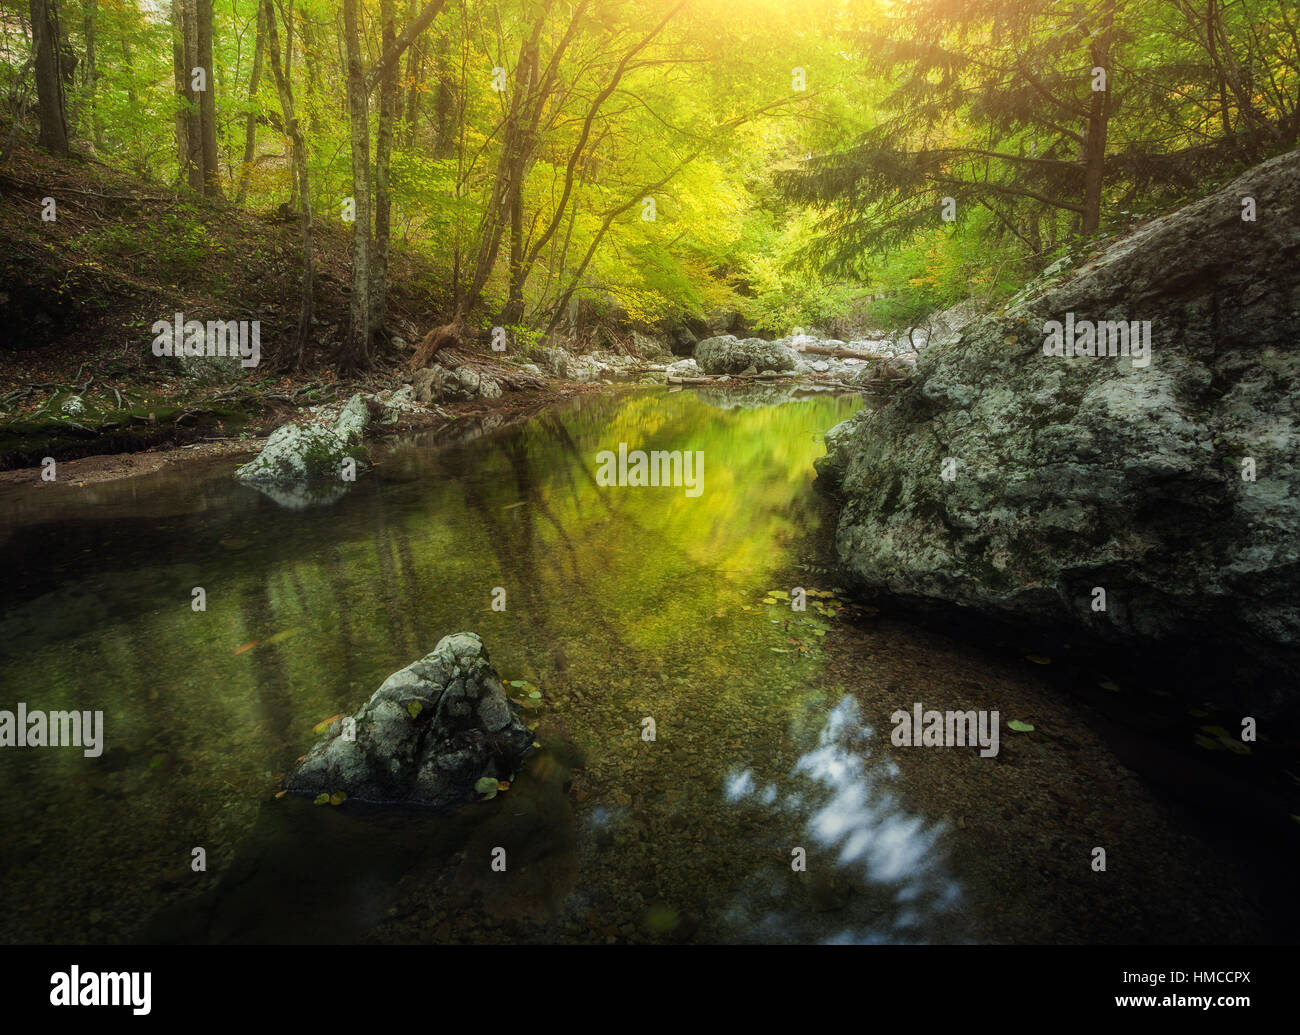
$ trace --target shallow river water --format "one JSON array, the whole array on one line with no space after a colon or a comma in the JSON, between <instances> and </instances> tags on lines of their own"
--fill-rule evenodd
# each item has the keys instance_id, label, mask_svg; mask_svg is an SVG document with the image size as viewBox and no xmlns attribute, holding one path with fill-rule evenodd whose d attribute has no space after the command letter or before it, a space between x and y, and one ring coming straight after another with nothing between
<instances>
[{"instance_id":1,"label":"shallow river water","mask_svg":"<svg viewBox=\"0 0 1300 1035\"><path fill-rule=\"evenodd\" d=\"M0 752L0 941L231 941L560 942L1255 941L1269 936L1265 909L1238 861L1198 836L1114 756L1041 669L851 603L828 568L834 505L812 487L824 431L863 405L860 398L819 396L762 406L758 398L654 389L578 398L524 422L440 446L420 435L392 443L376 470L331 504L295 510L230 478L230 459L203 461L132 480L6 495L0 525L0 708L103 710L104 753L92 759L73 747ZM278 777L315 742L314 725L361 705L384 679L460 629L479 632L501 677L515 682L539 746L509 790L452 814L276 797ZM1000 751L894 747L889 715L922 702L926 708L999 710ZM596 453L620 447L702 452L704 489L598 486ZM806 611L789 606L795 586L808 591ZM1108 870L1092 869L1096 846L1107 848ZM489 865L497 847L506 848L506 873ZM206 611L191 607L196 586L206 593Z\"/></svg>"}]
</instances>

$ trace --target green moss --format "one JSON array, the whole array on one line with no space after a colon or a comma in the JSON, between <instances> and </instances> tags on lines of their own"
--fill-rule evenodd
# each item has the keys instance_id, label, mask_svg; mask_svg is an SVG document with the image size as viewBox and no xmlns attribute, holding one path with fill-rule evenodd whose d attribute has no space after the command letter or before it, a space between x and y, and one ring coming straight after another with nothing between
<instances>
[{"instance_id":1,"label":"green moss","mask_svg":"<svg viewBox=\"0 0 1300 1035\"><path fill-rule=\"evenodd\" d=\"M139 451L161 443L185 440L220 424L227 429L238 426L246 420L246 414L237 408L228 406L204 406L201 410L182 404L161 405L146 401L129 408L103 409L87 403L83 415L71 417L59 413L0 421L0 469L39 465L46 456L61 460L96 454ZM180 417L187 417L184 424L176 423Z\"/></svg>"}]
</instances>

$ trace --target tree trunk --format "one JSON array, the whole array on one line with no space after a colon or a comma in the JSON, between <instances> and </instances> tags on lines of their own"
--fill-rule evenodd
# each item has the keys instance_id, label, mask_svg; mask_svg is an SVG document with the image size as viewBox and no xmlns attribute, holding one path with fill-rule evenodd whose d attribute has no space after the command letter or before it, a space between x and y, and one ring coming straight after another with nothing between
<instances>
[{"instance_id":1,"label":"tree trunk","mask_svg":"<svg viewBox=\"0 0 1300 1035\"><path fill-rule=\"evenodd\" d=\"M193 89L194 71L198 66L198 0L183 0L184 63L183 72L187 100L186 121L187 170L190 187L197 193L203 193L204 178L200 100Z\"/></svg>"},{"instance_id":2,"label":"tree trunk","mask_svg":"<svg viewBox=\"0 0 1300 1035\"><path fill-rule=\"evenodd\" d=\"M57 0L30 0L30 10L33 38L33 48L39 111L39 144L54 154L65 155L69 150L63 82L55 19L57 15Z\"/></svg>"},{"instance_id":3,"label":"tree trunk","mask_svg":"<svg viewBox=\"0 0 1300 1035\"><path fill-rule=\"evenodd\" d=\"M823 355L836 358L859 359L866 361L880 361L883 357L872 353L840 347L805 345L795 346L796 351L810 354Z\"/></svg>"},{"instance_id":4,"label":"tree trunk","mask_svg":"<svg viewBox=\"0 0 1300 1035\"><path fill-rule=\"evenodd\" d=\"M380 105L375 167L375 216L373 249L369 290L370 311L370 331L372 335L383 331L386 317L387 271L390 230L391 198L389 183L390 161L393 142L393 127L398 86L397 79L398 62L394 61L385 67L380 78ZM394 0L381 0L382 44L386 52L396 39Z\"/></svg>"},{"instance_id":5,"label":"tree trunk","mask_svg":"<svg viewBox=\"0 0 1300 1035\"><path fill-rule=\"evenodd\" d=\"M355 208L349 326L343 343L342 366L349 371L368 369L370 365L370 312L369 305L371 208L370 201L368 91L362 65L357 0L344 0L343 9L347 64L353 197Z\"/></svg>"},{"instance_id":6,"label":"tree trunk","mask_svg":"<svg viewBox=\"0 0 1300 1035\"><path fill-rule=\"evenodd\" d=\"M1095 234L1099 228L1104 181L1108 120L1111 107L1109 100L1112 84L1110 80L1112 70L1109 66L1114 14L1114 0L1106 0L1100 33L1089 46L1093 67L1104 69L1106 74L1106 89L1092 93L1084 146L1084 196L1080 230L1085 237Z\"/></svg>"},{"instance_id":7,"label":"tree trunk","mask_svg":"<svg viewBox=\"0 0 1300 1035\"><path fill-rule=\"evenodd\" d=\"M302 289L299 320L295 345L295 355L291 365L295 370L301 367L306 343L310 335L313 306L314 265L313 256L314 244L306 149L295 111L291 84L282 66L279 41L273 0L262 0L262 17L270 59L280 101L284 125L291 142L293 166L298 187L300 236L303 255Z\"/></svg>"},{"instance_id":8,"label":"tree trunk","mask_svg":"<svg viewBox=\"0 0 1300 1035\"><path fill-rule=\"evenodd\" d=\"M523 185L527 171L542 100L533 98L538 60L536 35L524 49L516 76L517 89L521 98L520 107L522 113L528 115L531 106L531 119L517 122L514 134L514 153L506 158L504 173L507 181L506 200L510 223L509 281L507 302L499 318L502 325L508 326L520 323L523 315L523 291L528 269L525 263L523 232Z\"/></svg>"},{"instance_id":9,"label":"tree trunk","mask_svg":"<svg viewBox=\"0 0 1300 1035\"><path fill-rule=\"evenodd\" d=\"M416 127L420 104L419 99L419 92L424 66L424 44L420 42L412 45L408 51L406 75L408 82L408 92L405 104L406 136L408 147L414 147ZM416 0L409 0L408 19L414 17L416 12Z\"/></svg>"},{"instance_id":10,"label":"tree trunk","mask_svg":"<svg viewBox=\"0 0 1300 1035\"><path fill-rule=\"evenodd\" d=\"M259 3L257 14L256 38L248 93L249 111L246 121L244 153L237 193L237 203L242 206L245 200L255 154L257 115L254 109L262 72L265 31L265 12L263 6Z\"/></svg>"},{"instance_id":11,"label":"tree trunk","mask_svg":"<svg viewBox=\"0 0 1300 1035\"><path fill-rule=\"evenodd\" d=\"M188 127L189 113L189 72L186 61L186 48L184 27L185 19L185 0L171 0L172 45L174 80L176 100L174 119L174 132L178 166L177 180L193 185L193 177L190 164L189 133Z\"/></svg>"},{"instance_id":12,"label":"tree trunk","mask_svg":"<svg viewBox=\"0 0 1300 1035\"><path fill-rule=\"evenodd\" d=\"M371 362L371 301L372 267L369 141L369 91L390 74L394 80L387 91L390 107L396 92L396 69L405 50L430 23L446 0L430 0L418 16L404 27L400 34L385 33L381 58L367 74L363 68L357 0L344 0L343 15L348 77L348 99L355 220L353 238L352 290L348 328L341 351L341 366L347 370L369 369ZM383 192L387 195L387 162L391 147L392 118L391 107L386 120L381 112L381 136L385 121L388 127L385 147ZM391 2L384 2L388 23L392 16ZM384 243L386 263L387 212L385 212Z\"/></svg>"},{"instance_id":13,"label":"tree trunk","mask_svg":"<svg viewBox=\"0 0 1300 1035\"><path fill-rule=\"evenodd\" d=\"M85 56L83 80L86 90L87 102L90 109L93 136L97 150L102 150L104 146L103 123L96 104L97 81L96 54L97 0L84 0L83 25L85 40Z\"/></svg>"},{"instance_id":14,"label":"tree trunk","mask_svg":"<svg viewBox=\"0 0 1300 1035\"><path fill-rule=\"evenodd\" d=\"M316 47L315 27L309 11L304 8L300 10L301 31L304 61L307 73L304 104L307 114L307 122L313 135L320 133L321 128L318 110L318 99L321 94L320 60Z\"/></svg>"},{"instance_id":15,"label":"tree trunk","mask_svg":"<svg viewBox=\"0 0 1300 1035\"><path fill-rule=\"evenodd\" d=\"M203 174L203 191L206 196L222 197L221 176L218 161L215 100L216 84L213 56L213 0L197 0L198 19L196 28L197 64L205 70L205 88L199 96L201 147Z\"/></svg>"}]
</instances>

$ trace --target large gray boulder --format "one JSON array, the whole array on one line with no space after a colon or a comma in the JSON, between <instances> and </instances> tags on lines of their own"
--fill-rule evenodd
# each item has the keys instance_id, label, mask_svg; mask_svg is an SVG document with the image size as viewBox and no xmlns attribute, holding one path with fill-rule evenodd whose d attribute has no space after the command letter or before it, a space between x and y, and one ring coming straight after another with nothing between
<instances>
[{"instance_id":1,"label":"large gray boulder","mask_svg":"<svg viewBox=\"0 0 1300 1035\"><path fill-rule=\"evenodd\" d=\"M258 456L235 471L238 480L254 483L275 483L320 480L341 480L346 469L345 462L350 459L355 462L355 470L361 470L366 464L364 452L355 442L336 433L333 428L294 424L286 424L277 429L267 440Z\"/></svg>"},{"instance_id":2,"label":"large gray boulder","mask_svg":"<svg viewBox=\"0 0 1300 1035\"><path fill-rule=\"evenodd\" d=\"M326 738L310 750L284 781L288 790L313 794L343 792L351 798L387 802L416 802L443 807L471 799L480 778L511 779L531 746L532 736L516 712L478 634L461 632L442 638L431 653L388 677L348 724L339 719L331 725Z\"/></svg>"},{"instance_id":3,"label":"large gray boulder","mask_svg":"<svg viewBox=\"0 0 1300 1035\"><path fill-rule=\"evenodd\" d=\"M700 369L707 374L739 374L752 366L758 371L789 371L797 368L799 357L794 350L780 343L757 338L738 339L733 335L728 334L704 339L696 346L694 358Z\"/></svg>"},{"instance_id":4,"label":"large gray boulder","mask_svg":"<svg viewBox=\"0 0 1300 1035\"><path fill-rule=\"evenodd\" d=\"M1214 664L1230 679L1229 660L1285 675L1267 686L1292 700L1300 623L1300 151L1265 162L1212 195L1149 222L1068 275L1028 294L1003 313L987 316L922 352L913 382L893 403L829 434L825 474L841 481L846 500L835 537L839 559L860 590L922 604L953 603L1026 630L1056 629L1085 640L1169 648L1192 665ZM1046 355L1047 321L1067 321L1150 321L1151 356ZM1243 198L1252 198L1259 218L1243 221ZM1105 610L1096 609L1097 587L1105 590Z\"/></svg>"},{"instance_id":5,"label":"large gray boulder","mask_svg":"<svg viewBox=\"0 0 1300 1035\"><path fill-rule=\"evenodd\" d=\"M850 448L853 442L853 433L856 426L864 420L870 411L860 409L854 416L834 426L824 433L823 440L826 451L825 455L814 459L814 466L819 478L819 484L824 488L835 490L840 488L851 457Z\"/></svg>"},{"instance_id":6,"label":"large gray boulder","mask_svg":"<svg viewBox=\"0 0 1300 1035\"><path fill-rule=\"evenodd\" d=\"M235 475L241 481L258 484L296 483L329 480L339 482L368 466L362 439L373 418L366 398L358 392L343 406L333 425L287 424L277 429L267 440L258 456L236 470Z\"/></svg>"}]
</instances>

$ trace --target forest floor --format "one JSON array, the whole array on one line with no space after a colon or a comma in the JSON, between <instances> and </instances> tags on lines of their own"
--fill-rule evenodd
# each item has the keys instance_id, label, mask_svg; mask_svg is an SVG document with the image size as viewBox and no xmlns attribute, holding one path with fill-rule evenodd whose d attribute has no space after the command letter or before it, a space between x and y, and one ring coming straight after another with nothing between
<instances>
[{"instance_id":1,"label":"forest floor","mask_svg":"<svg viewBox=\"0 0 1300 1035\"><path fill-rule=\"evenodd\" d=\"M59 477L60 481L82 486L154 473L164 467L212 456L248 457L260 450L270 432L296 415L298 410L276 409L273 414L251 421L236 435L199 436L183 445L172 439L135 451L91 452L76 459L59 460L59 468L72 471ZM464 423L496 416L503 424L527 418L561 398L608 389L606 385L557 382L553 388L544 391L511 393L494 400L479 399L441 405L424 413L410 413L382 430L385 435L425 431L460 430ZM41 486L43 469L40 465L25 465L0 471L0 486ZM339 382L362 392L368 389L362 382ZM117 441L108 437L108 446ZM95 448L89 440L86 448Z\"/></svg>"},{"instance_id":2,"label":"forest floor","mask_svg":"<svg viewBox=\"0 0 1300 1035\"><path fill-rule=\"evenodd\" d=\"M148 472L191 457L253 451L265 435L307 407L401 385L411 345L441 320L448 304L447 274L394 238L390 263L388 336L377 344L373 370L361 377L343 376L334 365L348 316L351 227L318 213L315 230L315 332L298 371L284 372L279 350L292 340L297 320L300 268L297 225L274 214L250 212L231 203L198 201L89 159L58 159L18 142L0 171L0 240L7 242L0 282L0 484L40 484L40 462L49 455L75 469L75 482L88 484ZM187 319L253 319L261 322L262 362L237 384L203 384L163 365L152 353L153 324L178 312ZM594 387L557 382L554 389L444 405L422 424L431 429L467 414L510 413ZM75 394L84 408L75 416L62 412L62 403ZM395 429L413 431L419 417Z\"/></svg>"}]
</instances>

